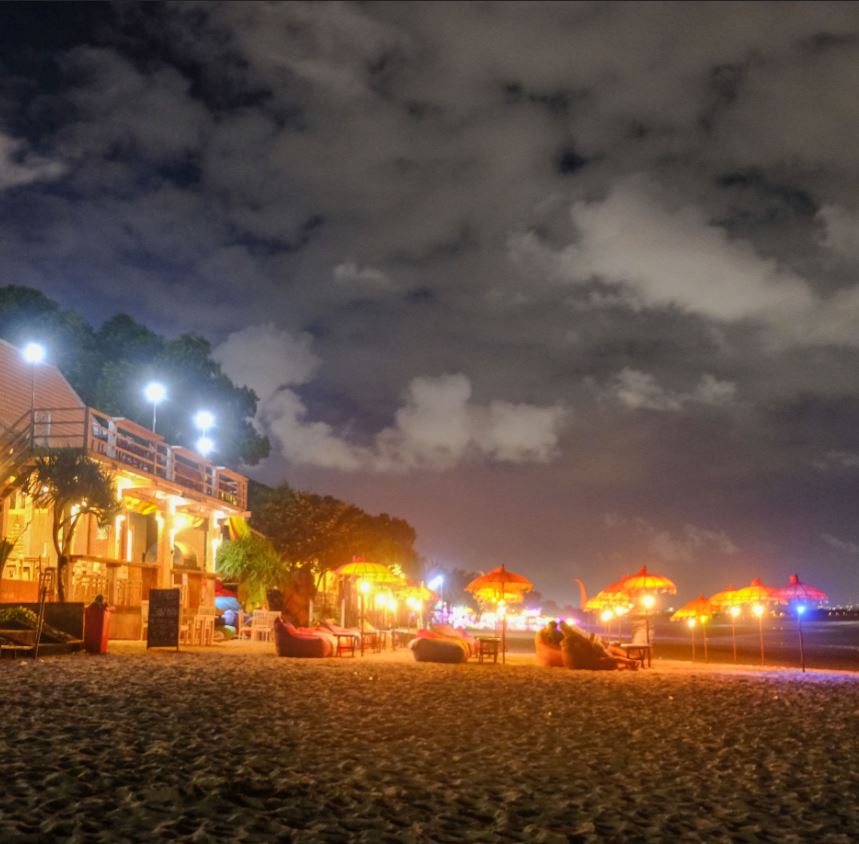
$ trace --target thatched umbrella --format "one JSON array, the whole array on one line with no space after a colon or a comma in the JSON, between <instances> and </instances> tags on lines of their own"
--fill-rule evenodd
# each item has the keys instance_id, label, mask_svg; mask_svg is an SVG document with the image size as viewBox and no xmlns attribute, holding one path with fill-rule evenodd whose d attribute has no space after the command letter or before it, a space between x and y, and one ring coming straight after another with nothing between
<instances>
[{"instance_id":1,"label":"thatched umbrella","mask_svg":"<svg viewBox=\"0 0 859 844\"><path fill-rule=\"evenodd\" d=\"M708 661L708 646L706 632L706 622L712 617L713 609L711 602L702 594L697 598L689 602L672 614L670 621L687 619L692 633L692 658L695 659L695 640L694 635L695 625L700 621L703 630L705 662Z\"/></svg>"},{"instance_id":2,"label":"thatched umbrella","mask_svg":"<svg viewBox=\"0 0 859 844\"><path fill-rule=\"evenodd\" d=\"M753 614L758 617L761 665L764 665L765 657L763 627L762 622L766 604L777 603L779 600L773 588L761 582L760 578L754 578L748 586L737 590L735 596L737 603L743 605L751 605Z\"/></svg>"},{"instance_id":3,"label":"thatched umbrella","mask_svg":"<svg viewBox=\"0 0 859 844\"><path fill-rule=\"evenodd\" d=\"M775 594L778 599L795 608L798 626L802 672L805 672L806 668L802 627L802 617L810 603L816 605L828 601L828 596L825 592L799 580L798 575L794 574L790 576L788 584L775 590Z\"/></svg>"},{"instance_id":4,"label":"thatched umbrella","mask_svg":"<svg viewBox=\"0 0 859 844\"><path fill-rule=\"evenodd\" d=\"M506 663L506 605L512 603L518 603L522 601L524 594L532 590L533 584L526 578L514 572L508 571L503 565L471 581L465 588L481 601L495 603L497 607L505 607L505 613L502 617L502 662Z\"/></svg>"}]
</instances>

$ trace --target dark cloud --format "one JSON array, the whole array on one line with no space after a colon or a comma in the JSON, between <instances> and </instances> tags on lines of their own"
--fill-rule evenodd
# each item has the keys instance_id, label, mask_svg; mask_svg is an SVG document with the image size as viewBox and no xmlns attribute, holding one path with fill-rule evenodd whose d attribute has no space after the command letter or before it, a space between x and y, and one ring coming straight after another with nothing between
<instances>
[{"instance_id":1,"label":"dark cloud","mask_svg":"<svg viewBox=\"0 0 859 844\"><path fill-rule=\"evenodd\" d=\"M122 309L166 332L194 330L211 338L227 371L264 392L262 416L281 452L260 470L268 480L290 479L413 519L427 555L474 568L505 562L532 570L542 590L571 596L574 575L595 586L645 560L668 567L693 591L744 578L751 559L771 580L812 559L823 588L858 599L854 557L859 539L844 501L856 492L859 337L859 206L856 199L858 110L853 83L859 63L859 13L853 4L595 3L475 3L234 3L9 5L0 12L0 281L33 285L98 319Z\"/></svg>"}]
</instances>

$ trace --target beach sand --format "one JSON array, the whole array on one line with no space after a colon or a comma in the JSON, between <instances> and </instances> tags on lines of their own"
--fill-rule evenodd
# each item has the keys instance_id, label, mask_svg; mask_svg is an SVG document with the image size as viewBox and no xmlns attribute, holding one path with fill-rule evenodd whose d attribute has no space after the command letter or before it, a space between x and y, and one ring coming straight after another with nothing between
<instances>
[{"instance_id":1,"label":"beach sand","mask_svg":"<svg viewBox=\"0 0 859 844\"><path fill-rule=\"evenodd\" d=\"M226 644L198 652L145 652L140 646L111 644L111 654L0 663L3 729L0 841L64 841L502 842L643 841L853 842L859 839L859 675L705 667L657 661L652 671L594 673L537 667L529 657L517 657L507 665L416 665L406 651L352 659L309 661L276 659L271 645Z\"/></svg>"}]
</instances>

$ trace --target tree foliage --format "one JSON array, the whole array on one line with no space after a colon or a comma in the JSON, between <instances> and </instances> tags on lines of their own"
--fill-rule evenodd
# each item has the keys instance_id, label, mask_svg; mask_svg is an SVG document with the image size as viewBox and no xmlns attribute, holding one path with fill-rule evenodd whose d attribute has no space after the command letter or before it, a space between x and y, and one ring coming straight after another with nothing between
<instances>
[{"instance_id":1,"label":"tree foliage","mask_svg":"<svg viewBox=\"0 0 859 844\"><path fill-rule=\"evenodd\" d=\"M52 450L37 456L31 469L20 477L18 485L33 502L35 507L50 510L52 518L52 541L57 554L57 574L58 596L61 601L65 600L64 571L79 522L86 515L94 515L101 526L108 523L119 510L113 477L110 471L100 463L89 458L76 449L65 448Z\"/></svg>"},{"instance_id":2,"label":"tree foliage","mask_svg":"<svg viewBox=\"0 0 859 844\"><path fill-rule=\"evenodd\" d=\"M300 566L309 566L317 575L333 569L357 556L389 565L398 563L409 577L419 577L419 558L413 547L417 534L407 521L384 514L372 516L354 505L332 497L294 490L286 484L273 489L259 484L251 484L252 526L267 536L292 570Z\"/></svg>"},{"instance_id":3,"label":"tree foliage","mask_svg":"<svg viewBox=\"0 0 859 844\"><path fill-rule=\"evenodd\" d=\"M231 541L226 541L219 546L216 558L216 569L223 580L238 583L240 600L259 604L263 602L267 589L283 587L288 578L288 569L281 556L267 539L251 531Z\"/></svg>"},{"instance_id":4,"label":"tree foliage","mask_svg":"<svg viewBox=\"0 0 859 844\"><path fill-rule=\"evenodd\" d=\"M0 336L16 345L38 338L50 348L50 360L57 365L86 404L113 415L126 417L146 426L151 425L152 409L143 396L143 388L150 380L161 380L168 388L168 398L158 408L158 430L169 442L193 448L198 434L191 422L194 411L207 407L217 416L217 461L254 465L269 454L269 440L256 431L250 421L256 413L257 397L251 389L233 384L212 356L208 340L188 333L171 340L160 336L126 314L115 315L96 330L76 314L63 310L40 292L24 287L0 287Z\"/></svg>"}]
</instances>

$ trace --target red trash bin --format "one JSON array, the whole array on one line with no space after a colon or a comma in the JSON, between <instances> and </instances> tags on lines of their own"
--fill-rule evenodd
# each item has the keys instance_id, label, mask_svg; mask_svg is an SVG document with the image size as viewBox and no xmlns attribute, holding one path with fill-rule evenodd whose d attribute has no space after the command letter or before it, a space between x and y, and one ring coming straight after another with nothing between
<instances>
[{"instance_id":1,"label":"red trash bin","mask_svg":"<svg viewBox=\"0 0 859 844\"><path fill-rule=\"evenodd\" d=\"M84 617L84 647L87 653L94 654L105 654L107 650L109 630L110 609L104 603L96 601L85 608Z\"/></svg>"}]
</instances>

